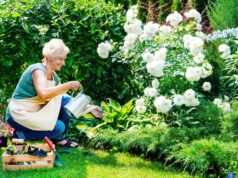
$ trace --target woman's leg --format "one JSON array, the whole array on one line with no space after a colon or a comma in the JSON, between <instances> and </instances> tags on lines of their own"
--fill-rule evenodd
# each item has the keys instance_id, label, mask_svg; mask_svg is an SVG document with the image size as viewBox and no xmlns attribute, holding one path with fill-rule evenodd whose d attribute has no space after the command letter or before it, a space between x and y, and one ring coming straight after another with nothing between
<instances>
[{"instance_id":1,"label":"woman's leg","mask_svg":"<svg viewBox=\"0 0 238 178\"><path fill-rule=\"evenodd\" d=\"M17 131L23 132L22 133L25 138L25 139L34 140L44 139L45 135L46 136L52 139L58 139L62 134L65 130L65 127L64 122L63 122L59 120L57 121L55 126L53 130L51 131L36 131L29 129L14 121L14 120L11 116L8 120L8 123Z\"/></svg>"},{"instance_id":2,"label":"woman's leg","mask_svg":"<svg viewBox=\"0 0 238 178\"><path fill-rule=\"evenodd\" d=\"M61 107L58 119L63 122L65 126L65 130L61 136L60 135L61 139L62 141L66 136L69 126L70 119L72 118L65 110L64 106L68 104L73 98L70 96L66 94L64 96L63 94L62 100Z\"/></svg>"},{"instance_id":3,"label":"woman's leg","mask_svg":"<svg viewBox=\"0 0 238 178\"><path fill-rule=\"evenodd\" d=\"M58 138L58 143L56 144L68 147L76 147L79 145L75 142L73 142L69 140L65 139L66 137L69 126L70 119L73 117L67 113L64 107L66 105L73 99L72 97L66 94L62 97L61 109L59 114L59 118L58 119L64 123L65 127L65 131L58 137L59 139Z\"/></svg>"}]
</instances>

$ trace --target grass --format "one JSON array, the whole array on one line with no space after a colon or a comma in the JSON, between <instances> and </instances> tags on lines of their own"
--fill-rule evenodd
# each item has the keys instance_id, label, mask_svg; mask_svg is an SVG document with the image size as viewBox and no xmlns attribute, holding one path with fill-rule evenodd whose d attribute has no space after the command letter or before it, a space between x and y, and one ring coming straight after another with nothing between
<instances>
[{"instance_id":1,"label":"grass","mask_svg":"<svg viewBox=\"0 0 238 178\"><path fill-rule=\"evenodd\" d=\"M0 165L0 178L15 178L17 177L22 178L185 178L192 177L185 173L179 173L173 169L164 167L161 163L148 161L138 157L132 156L128 154L124 153L113 153L107 152L100 150L95 150L83 148L78 149L73 149L71 153L61 153L61 156L66 166L50 169L29 170L25 171L10 171L2 172L2 165Z\"/></svg>"}]
</instances>

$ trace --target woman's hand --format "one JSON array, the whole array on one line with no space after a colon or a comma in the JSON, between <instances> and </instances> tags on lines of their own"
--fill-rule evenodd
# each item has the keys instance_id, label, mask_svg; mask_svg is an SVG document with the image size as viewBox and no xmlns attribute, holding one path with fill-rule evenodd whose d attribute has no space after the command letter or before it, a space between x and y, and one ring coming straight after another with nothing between
<instances>
[{"instance_id":1,"label":"woman's hand","mask_svg":"<svg viewBox=\"0 0 238 178\"><path fill-rule=\"evenodd\" d=\"M69 83L68 81L69 87L70 89L74 91L78 91L77 90L82 88L82 86L80 82L76 81L70 81Z\"/></svg>"},{"instance_id":2,"label":"woman's hand","mask_svg":"<svg viewBox=\"0 0 238 178\"><path fill-rule=\"evenodd\" d=\"M102 110L98 107L90 112L97 118L103 118L103 115Z\"/></svg>"}]
</instances>

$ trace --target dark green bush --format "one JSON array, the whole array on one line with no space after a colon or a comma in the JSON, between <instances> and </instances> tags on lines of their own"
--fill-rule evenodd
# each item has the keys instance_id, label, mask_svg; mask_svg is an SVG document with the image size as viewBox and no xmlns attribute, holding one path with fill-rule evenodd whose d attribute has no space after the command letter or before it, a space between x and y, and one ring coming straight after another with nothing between
<instances>
[{"instance_id":1,"label":"dark green bush","mask_svg":"<svg viewBox=\"0 0 238 178\"><path fill-rule=\"evenodd\" d=\"M224 176L228 174L229 172L233 172L237 171L238 159L238 146L237 142L224 142L218 141L214 139L205 139L201 140L196 140L191 143L187 144L181 143L173 146L173 150L170 153L168 160L174 160L175 163L179 163L183 165L183 168L192 171L193 174L198 172L202 173L208 177L212 177Z\"/></svg>"},{"instance_id":2,"label":"dark green bush","mask_svg":"<svg viewBox=\"0 0 238 178\"><path fill-rule=\"evenodd\" d=\"M228 112L230 113L225 114L224 118L223 118L221 123L222 127L222 135L223 139L234 140L234 141L238 139L238 127L237 129L238 123L238 102L236 101L235 100L232 104L232 111Z\"/></svg>"},{"instance_id":3,"label":"dark green bush","mask_svg":"<svg viewBox=\"0 0 238 178\"><path fill-rule=\"evenodd\" d=\"M238 25L238 15L237 17L238 9L238 5L237 0L217 0L214 2L210 2L209 5L208 16L210 20L210 24L213 28L215 30L222 30L230 28L236 28Z\"/></svg>"},{"instance_id":4,"label":"dark green bush","mask_svg":"<svg viewBox=\"0 0 238 178\"><path fill-rule=\"evenodd\" d=\"M161 127L144 128L136 130L130 130L120 133L110 130L104 130L94 138L90 141L89 145L95 148L102 149L111 149L116 148L120 151L127 152L156 160L165 157L170 151L172 146L179 143L187 143L196 138L197 133L193 128L192 130L185 128L171 128L160 126Z\"/></svg>"},{"instance_id":5,"label":"dark green bush","mask_svg":"<svg viewBox=\"0 0 238 178\"><path fill-rule=\"evenodd\" d=\"M86 93L92 96L93 99L100 100L110 97L122 101L126 101L130 96L130 91L126 77L130 75L129 66L115 59L101 59L96 52L97 45L101 42L110 39L114 41L121 41L124 35L123 26L125 19L125 12L121 6L115 6L110 3L106 4L103 0L97 1L79 1L75 0L63 1L50 0L26 1L25 0L17 1L12 0L2 2L0 8L0 68L1 74L0 78L1 82L0 87L4 92L5 98L9 98L14 89L23 70L30 64L41 61L42 57L41 51L44 43L53 38L62 38L71 51L66 61L66 65L59 74L63 82L69 80L79 80L83 85Z\"/></svg>"},{"instance_id":6,"label":"dark green bush","mask_svg":"<svg viewBox=\"0 0 238 178\"><path fill-rule=\"evenodd\" d=\"M196 108L192 108L188 110L184 110L188 108L174 107L172 113L169 117L165 117L165 122L170 126L174 127L178 127L183 130L186 130L187 135L191 131L195 132L194 133L194 138L192 133L190 139L191 140L201 138L203 138L207 136L215 135L219 135L221 132L221 120L223 116L221 110L215 105L210 101L203 98L201 98L200 101L200 105Z\"/></svg>"}]
</instances>

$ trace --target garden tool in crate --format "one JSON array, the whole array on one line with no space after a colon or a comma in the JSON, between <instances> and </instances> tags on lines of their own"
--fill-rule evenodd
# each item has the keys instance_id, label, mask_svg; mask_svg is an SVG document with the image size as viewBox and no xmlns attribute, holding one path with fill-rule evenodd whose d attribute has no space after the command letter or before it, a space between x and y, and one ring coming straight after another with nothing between
<instances>
[{"instance_id":1,"label":"garden tool in crate","mask_svg":"<svg viewBox=\"0 0 238 178\"><path fill-rule=\"evenodd\" d=\"M55 156L54 165L59 167L64 166L64 164L59 154L56 150L55 146L51 140L46 136L47 137L44 137L45 142L49 145L50 149L55 153Z\"/></svg>"}]
</instances>

